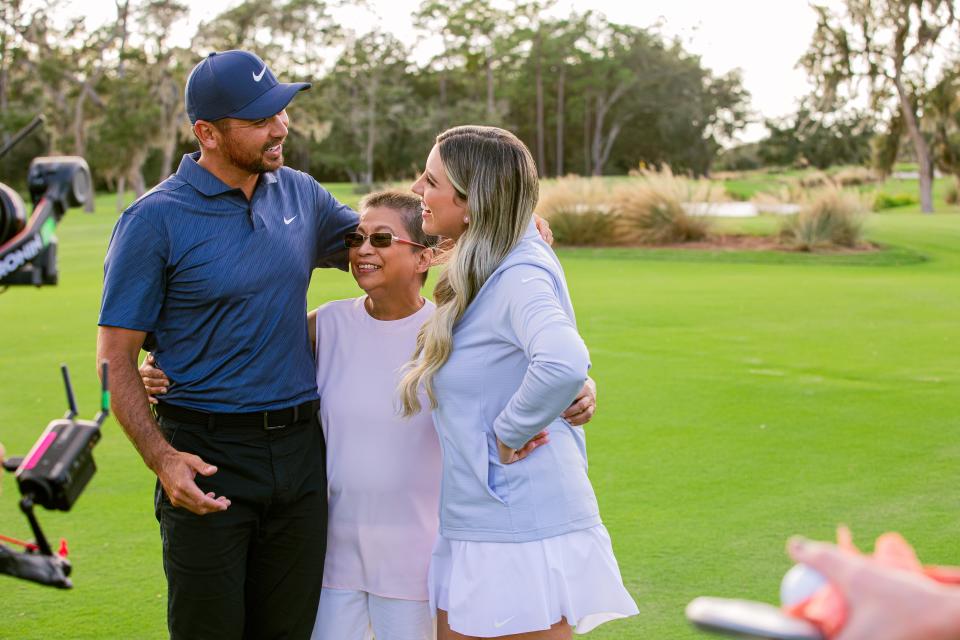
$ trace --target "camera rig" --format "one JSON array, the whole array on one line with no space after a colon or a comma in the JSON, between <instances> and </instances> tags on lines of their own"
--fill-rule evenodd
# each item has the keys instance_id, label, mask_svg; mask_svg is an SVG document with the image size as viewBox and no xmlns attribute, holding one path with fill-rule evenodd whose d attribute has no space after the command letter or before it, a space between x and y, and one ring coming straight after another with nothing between
<instances>
[{"instance_id":1,"label":"camera rig","mask_svg":"<svg viewBox=\"0 0 960 640\"><path fill-rule=\"evenodd\" d=\"M69 511L96 471L91 449L101 438L100 427L109 414L109 395L107 377L107 364L103 362L101 375L102 383L101 408L93 420L77 419L78 411L67 367L61 367L69 408L63 419L52 420L26 456L22 458L9 458L3 462L4 468L15 473L21 497L20 508L28 520L35 539L33 543L23 542L4 536L0 538L24 546L25 552L16 554L0 544L0 572L43 584L64 588L73 587L69 577L72 567L67 558L66 540L62 540L58 550L55 554L42 530L34 512L34 506L39 505L49 510Z\"/></svg>"},{"instance_id":2,"label":"camera rig","mask_svg":"<svg viewBox=\"0 0 960 640\"><path fill-rule=\"evenodd\" d=\"M54 233L56 225L69 208L85 205L92 206L92 182L89 167L83 158L75 156L36 157L29 166L27 182L33 209L28 218L23 200L17 191L0 182L0 285L43 285L56 284L58 280L57 261L57 239ZM0 151L0 158L43 122L42 116L38 116L12 138Z\"/></svg>"}]
</instances>

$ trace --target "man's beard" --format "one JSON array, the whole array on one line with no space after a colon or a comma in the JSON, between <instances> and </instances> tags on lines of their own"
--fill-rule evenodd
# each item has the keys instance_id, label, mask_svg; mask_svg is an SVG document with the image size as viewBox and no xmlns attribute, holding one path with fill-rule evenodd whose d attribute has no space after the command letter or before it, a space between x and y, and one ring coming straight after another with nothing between
<instances>
[{"instance_id":1,"label":"man's beard","mask_svg":"<svg viewBox=\"0 0 960 640\"><path fill-rule=\"evenodd\" d=\"M278 145L280 141L273 142L264 147L256 153L248 152L244 152L237 144L236 146L230 136L224 136L224 150L227 157L234 166L252 174L258 174L279 169L283 164L283 160L282 151L279 159L274 166L269 166L265 164L263 155L266 149Z\"/></svg>"}]
</instances>

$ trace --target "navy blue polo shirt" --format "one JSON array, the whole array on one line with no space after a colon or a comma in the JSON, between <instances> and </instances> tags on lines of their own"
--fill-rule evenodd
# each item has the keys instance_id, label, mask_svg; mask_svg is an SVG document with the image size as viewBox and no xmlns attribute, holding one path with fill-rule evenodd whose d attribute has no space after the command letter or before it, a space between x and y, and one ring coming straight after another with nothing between
<instances>
[{"instance_id":1,"label":"navy blue polo shirt","mask_svg":"<svg viewBox=\"0 0 960 640\"><path fill-rule=\"evenodd\" d=\"M306 321L306 293L314 267L348 267L342 236L358 226L357 214L332 196L309 175L286 167L262 174L249 202L241 191L228 186L198 164L199 152L184 156L176 173L135 202L121 215L113 231L105 260L104 285L99 324L148 332L148 345L173 383L164 399L173 404L211 412L242 412L284 408L317 398L316 377Z\"/></svg>"}]
</instances>

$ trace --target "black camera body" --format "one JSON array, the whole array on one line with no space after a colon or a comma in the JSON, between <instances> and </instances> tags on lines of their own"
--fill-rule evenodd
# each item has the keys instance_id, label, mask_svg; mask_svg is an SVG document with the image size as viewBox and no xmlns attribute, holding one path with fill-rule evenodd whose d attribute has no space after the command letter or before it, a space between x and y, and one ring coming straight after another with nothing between
<instances>
[{"instance_id":1,"label":"black camera body","mask_svg":"<svg viewBox=\"0 0 960 640\"><path fill-rule=\"evenodd\" d=\"M51 422L23 461L15 474L21 495L32 495L35 503L51 510L69 511L96 471L96 467L92 453L93 447L100 439L100 425L93 421L64 418Z\"/></svg>"},{"instance_id":2,"label":"black camera body","mask_svg":"<svg viewBox=\"0 0 960 640\"><path fill-rule=\"evenodd\" d=\"M35 543L21 543L28 549L22 553L15 553L0 544L0 573L60 588L72 588L69 577L72 567L67 559L65 541L59 551L54 552L42 530L34 512L34 506L39 505L49 510L69 511L85 488L96 471L92 450L101 437L100 428L109 413L109 395L107 379L107 364L103 363L101 371L102 390L100 410L93 420L77 420L78 412L67 368L64 364L61 369L66 390L69 410L63 418L52 421L25 457L4 459L3 468L15 472L21 496L20 508L27 518L35 537Z\"/></svg>"},{"instance_id":3,"label":"black camera body","mask_svg":"<svg viewBox=\"0 0 960 640\"><path fill-rule=\"evenodd\" d=\"M71 156L36 157L29 167L27 180L34 211L27 219L25 204L17 192L5 185L0 184L0 285L42 285L56 284L58 280L56 253L57 241L54 231L57 224L69 208L85 205L92 202L93 189L89 167L83 157Z\"/></svg>"}]
</instances>

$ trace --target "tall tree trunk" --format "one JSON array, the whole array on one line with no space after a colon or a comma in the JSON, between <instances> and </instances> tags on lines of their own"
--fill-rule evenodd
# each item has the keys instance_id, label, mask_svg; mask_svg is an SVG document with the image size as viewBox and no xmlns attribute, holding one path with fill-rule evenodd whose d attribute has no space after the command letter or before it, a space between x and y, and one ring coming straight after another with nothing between
<instances>
[{"instance_id":1,"label":"tall tree trunk","mask_svg":"<svg viewBox=\"0 0 960 640\"><path fill-rule=\"evenodd\" d=\"M131 158L127 173L131 187L134 192L134 197L138 198L146 192L145 180L143 174L143 167L146 162L150 148L145 143L137 148Z\"/></svg>"},{"instance_id":2,"label":"tall tree trunk","mask_svg":"<svg viewBox=\"0 0 960 640\"><path fill-rule=\"evenodd\" d=\"M366 138L365 161L366 170L364 183L368 186L372 185L373 181L374 163L374 153L376 138L376 113L379 78L373 78L367 90L368 99L367 134Z\"/></svg>"},{"instance_id":3,"label":"tall tree trunk","mask_svg":"<svg viewBox=\"0 0 960 640\"><path fill-rule=\"evenodd\" d=\"M126 175L121 175L118 179L117 186L116 210L119 214L125 209L125 205Z\"/></svg>"},{"instance_id":4,"label":"tall tree trunk","mask_svg":"<svg viewBox=\"0 0 960 640\"><path fill-rule=\"evenodd\" d=\"M538 31L535 43L536 60L535 73L536 97L536 135L537 167L539 177L543 177L546 173L545 141L544 106L541 41L541 37Z\"/></svg>"},{"instance_id":5,"label":"tall tree trunk","mask_svg":"<svg viewBox=\"0 0 960 640\"><path fill-rule=\"evenodd\" d=\"M81 88L74 107L73 133L74 141L74 147L73 151L74 155L81 156L85 156L85 128L84 123L85 115L86 87L84 84Z\"/></svg>"},{"instance_id":6,"label":"tall tree trunk","mask_svg":"<svg viewBox=\"0 0 960 640\"><path fill-rule=\"evenodd\" d=\"M444 130L448 127L447 122L447 68L444 66L439 75L439 129Z\"/></svg>"},{"instance_id":7,"label":"tall tree trunk","mask_svg":"<svg viewBox=\"0 0 960 640\"><path fill-rule=\"evenodd\" d=\"M591 135L590 126L591 118L590 101L590 96L588 93L584 98L583 144L584 168L584 175L589 175L592 173L591 160Z\"/></svg>"},{"instance_id":8,"label":"tall tree trunk","mask_svg":"<svg viewBox=\"0 0 960 640\"><path fill-rule=\"evenodd\" d=\"M171 175L173 170L172 166L177 145L178 139L177 130L178 126L175 122L172 126L168 125L166 130L170 133L163 137L161 144L161 153L160 178L161 181Z\"/></svg>"},{"instance_id":9,"label":"tall tree trunk","mask_svg":"<svg viewBox=\"0 0 960 640\"><path fill-rule=\"evenodd\" d=\"M173 171L174 157L180 137L180 129L184 116L185 106L182 97L182 90L168 69L163 74L156 95L163 111L163 131L159 138L158 143L161 153L160 173L159 177L161 181L171 175ZM163 64L168 65L169 61L164 60Z\"/></svg>"},{"instance_id":10,"label":"tall tree trunk","mask_svg":"<svg viewBox=\"0 0 960 640\"><path fill-rule=\"evenodd\" d=\"M592 152L593 174L597 176L602 175L603 169L621 129L622 124L619 120L614 122L605 135L604 131L607 115L612 107L626 92L632 82L621 82L608 96L598 95L596 101L596 109L593 136Z\"/></svg>"},{"instance_id":11,"label":"tall tree trunk","mask_svg":"<svg viewBox=\"0 0 960 640\"><path fill-rule=\"evenodd\" d=\"M12 51L8 53L8 44L12 45L16 43L16 39L11 43L11 37L7 29L3 29L0 38L0 118L5 117L9 106L8 99L10 71L9 59ZM14 27L20 23L21 13L19 2L8 2L4 10L4 16L10 26ZM8 143L12 137L12 133L4 131L3 144Z\"/></svg>"},{"instance_id":12,"label":"tall tree trunk","mask_svg":"<svg viewBox=\"0 0 960 640\"><path fill-rule=\"evenodd\" d=\"M7 35L5 31L0 36L0 117L5 116L8 106L7 88L8 82L8 66L7 43Z\"/></svg>"},{"instance_id":13,"label":"tall tree trunk","mask_svg":"<svg viewBox=\"0 0 960 640\"><path fill-rule=\"evenodd\" d=\"M901 76L897 75L894 80L897 90L903 120L917 156L919 167L919 184L921 204L921 212L930 213L934 212L932 196L933 176L934 171L932 154L928 145L920 130L914 107L906 88L903 84Z\"/></svg>"},{"instance_id":14,"label":"tall tree trunk","mask_svg":"<svg viewBox=\"0 0 960 640\"><path fill-rule=\"evenodd\" d=\"M556 176L560 177L564 175L564 134L565 100L564 95L565 85L565 64L560 64L557 86L557 104L556 143Z\"/></svg>"},{"instance_id":15,"label":"tall tree trunk","mask_svg":"<svg viewBox=\"0 0 960 640\"><path fill-rule=\"evenodd\" d=\"M602 175L603 168L601 158L604 145L604 136L603 131L606 112L602 96L597 96L596 103L595 117L593 129L593 137L591 145L591 153L592 175L597 176Z\"/></svg>"},{"instance_id":16,"label":"tall tree trunk","mask_svg":"<svg viewBox=\"0 0 960 640\"><path fill-rule=\"evenodd\" d=\"M141 165L132 169L131 176L131 186L134 192L136 198L138 198L146 192L146 186L141 163Z\"/></svg>"},{"instance_id":17,"label":"tall tree trunk","mask_svg":"<svg viewBox=\"0 0 960 640\"><path fill-rule=\"evenodd\" d=\"M84 156L86 139L85 106L88 96L96 107L104 108L105 104L95 91L94 87L103 73L102 67L81 83L74 107L73 133L74 137L74 155Z\"/></svg>"},{"instance_id":18,"label":"tall tree trunk","mask_svg":"<svg viewBox=\"0 0 960 640\"><path fill-rule=\"evenodd\" d=\"M129 11L129 0L125 0L122 4L120 0L116 0L118 28L120 40L118 54L118 65L117 69L118 77L122 79L125 77L125 59L124 57L128 34L127 22Z\"/></svg>"},{"instance_id":19,"label":"tall tree trunk","mask_svg":"<svg viewBox=\"0 0 960 640\"><path fill-rule=\"evenodd\" d=\"M488 50L485 62L486 70L486 108L488 124L493 124L495 116L494 75L492 66L493 62L492 57L492 51Z\"/></svg>"}]
</instances>

